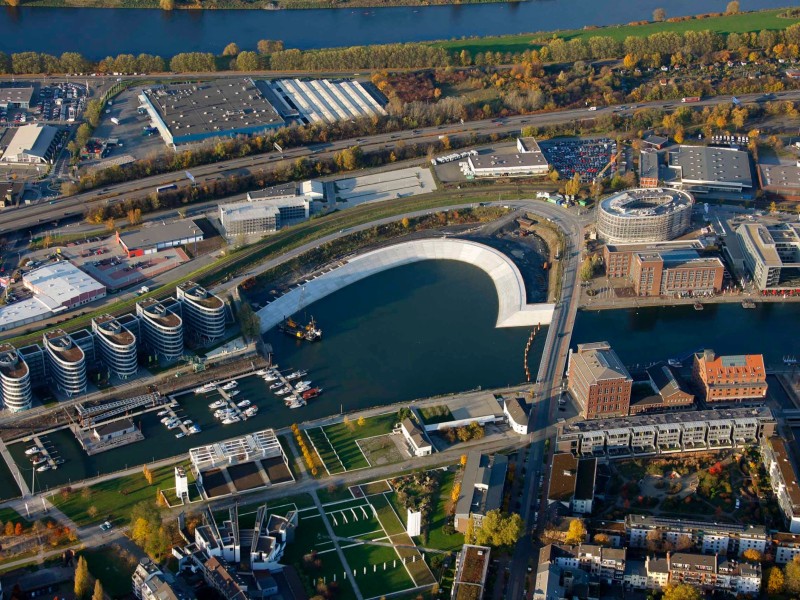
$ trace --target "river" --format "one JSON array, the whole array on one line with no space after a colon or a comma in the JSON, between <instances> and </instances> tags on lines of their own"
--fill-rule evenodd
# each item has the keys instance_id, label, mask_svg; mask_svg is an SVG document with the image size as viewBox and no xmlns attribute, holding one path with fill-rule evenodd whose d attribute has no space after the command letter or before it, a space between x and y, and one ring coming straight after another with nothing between
<instances>
[{"instance_id":1,"label":"river","mask_svg":"<svg viewBox=\"0 0 800 600\"><path fill-rule=\"evenodd\" d=\"M728 0L621 0L617 2L589 0L529 0L525 2L441 6L347 9L283 10L181 10L166 12L156 9L100 9L4 7L0 19L0 50L6 52L35 51L57 54L67 51L77 51L94 60L122 53L149 53L168 57L181 52L198 51L220 53L229 42L236 42L242 49L254 49L259 39L282 39L287 47L304 49L384 43L420 41L577 28L589 25L607 25L650 19L655 8L664 7L671 16L723 11ZM742 8L749 10L783 7L787 0L744 0Z\"/></svg>"}]
</instances>

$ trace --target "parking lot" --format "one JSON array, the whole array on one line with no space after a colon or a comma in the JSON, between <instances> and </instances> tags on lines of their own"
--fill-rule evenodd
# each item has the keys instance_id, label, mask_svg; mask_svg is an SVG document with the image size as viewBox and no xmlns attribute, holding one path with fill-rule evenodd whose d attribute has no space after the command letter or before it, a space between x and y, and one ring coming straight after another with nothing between
<instances>
[{"instance_id":1,"label":"parking lot","mask_svg":"<svg viewBox=\"0 0 800 600\"><path fill-rule=\"evenodd\" d=\"M604 177L612 178L617 168L614 159L617 152L617 145L615 141L609 138L598 138L596 139L558 139L540 142L540 146L549 163L559 174L562 180L572 179L575 172L579 172L582 182L587 183L591 182L602 173ZM603 173L610 162L611 166Z\"/></svg>"},{"instance_id":2,"label":"parking lot","mask_svg":"<svg viewBox=\"0 0 800 600\"><path fill-rule=\"evenodd\" d=\"M153 277L170 270L189 260L188 256L179 248L165 250L151 255L129 259L112 236L104 239L92 238L83 243L71 243L61 252L74 264L99 281L110 290L120 289L140 283L145 283Z\"/></svg>"},{"instance_id":3,"label":"parking lot","mask_svg":"<svg viewBox=\"0 0 800 600\"><path fill-rule=\"evenodd\" d=\"M138 111L139 104L138 97L141 88L132 88L123 92L116 97L111 105L107 106L100 123L94 132L93 137L99 140L117 139L119 143L100 161L85 161L84 166L97 166L99 162L107 162L128 155L140 160L164 152L166 147L157 131L149 135L144 135L144 128L150 126L150 118L146 113L142 114ZM118 124L112 122L111 118L118 119Z\"/></svg>"}]
</instances>

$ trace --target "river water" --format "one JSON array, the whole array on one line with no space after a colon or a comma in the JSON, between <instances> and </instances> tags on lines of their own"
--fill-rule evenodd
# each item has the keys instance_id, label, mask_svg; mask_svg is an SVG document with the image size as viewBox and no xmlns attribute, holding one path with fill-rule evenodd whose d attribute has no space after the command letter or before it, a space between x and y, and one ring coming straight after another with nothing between
<instances>
[{"instance_id":1,"label":"river water","mask_svg":"<svg viewBox=\"0 0 800 600\"><path fill-rule=\"evenodd\" d=\"M35 51L59 54L65 51L77 51L92 59L123 53L149 53L168 57L180 52L197 51L220 53L229 42L235 41L244 49L254 49L259 39L282 39L287 47L305 49L383 43L420 41L577 28L589 25L607 25L650 19L654 8L664 7L670 17L723 11L728 0L620 0L616 2L591 0L530 0L518 3L349 9L281 10L179 10L168 13L157 9L97 9L4 7L0 15L0 50L7 52ZM741 7L747 10L782 7L789 3L785 0L745 0Z\"/></svg>"}]
</instances>

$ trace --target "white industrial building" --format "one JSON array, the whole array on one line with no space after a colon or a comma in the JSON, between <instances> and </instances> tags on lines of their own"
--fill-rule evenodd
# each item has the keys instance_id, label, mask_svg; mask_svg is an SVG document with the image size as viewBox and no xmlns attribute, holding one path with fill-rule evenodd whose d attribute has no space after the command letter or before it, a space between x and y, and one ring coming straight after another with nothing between
<instances>
[{"instance_id":1,"label":"white industrial building","mask_svg":"<svg viewBox=\"0 0 800 600\"><path fill-rule=\"evenodd\" d=\"M59 261L38 268L23 275L23 285L36 294L48 297L53 300L52 304L45 299L46 304L70 309L106 296L106 287L85 273L68 261Z\"/></svg>"},{"instance_id":2,"label":"white industrial building","mask_svg":"<svg viewBox=\"0 0 800 600\"><path fill-rule=\"evenodd\" d=\"M546 176L549 170L549 165L536 140L532 137L517 138L516 151L506 152L497 151L490 154L479 154L467 156L466 171L468 177L487 177L491 178L504 177L541 177Z\"/></svg>"},{"instance_id":3,"label":"white industrial building","mask_svg":"<svg viewBox=\"0 0 800 600\"><path fill-rule=\"evenodd\" d=\"M385 108L357 81L302 80L296 79L280 79L270 83L271 88L283 101L297 109L300 116L306 123L319 122L331 123L341 120L348 120L362 117L386 115Z\"/></svg>"},{"instance_id":4,"label":"white industrial building","mask_svg":"<svg viewBox=\"0 0 800 600\"><path fill-rule=\"evenodd\" d=\"M226 236L272 233L289 224L308 220L310 207L308 199L302 196L292 196L252 201L246 201L223 205L219 206L219 217Z\"/></svg>"},{"instance_id":5,"label":"white industrial building","mask_svg":"<svg viewBox=\"0 0 800 600\"><path fill-rule=\"evenodd\" d=\"M58 129L52 126L39 124L29 124L18 128L8 146L0 159L2 163L29 164L49 164L53 163L55 145Z\"/></svg>"}]
</instances>

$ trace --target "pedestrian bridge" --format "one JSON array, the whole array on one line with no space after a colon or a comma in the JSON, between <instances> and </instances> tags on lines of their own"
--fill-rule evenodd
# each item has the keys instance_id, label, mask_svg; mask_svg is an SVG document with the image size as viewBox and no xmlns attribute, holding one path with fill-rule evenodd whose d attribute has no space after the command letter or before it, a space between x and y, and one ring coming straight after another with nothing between
<instances>
[{"instance_id":1,"label":"pedestrian bridge","mask_svg":"<svg viewBox=\"0 0 800 600\"><path fill-rule=\"evenodd\" d=\"M550 324L554 309L554 304L527 304L524 280L516 265L505 254L488 246L471 241L449 238L438 238L405 242L371 251L353 258L340 267L286 293L258 311L262 333L274 327L286 317L292 315L306 306L346 286L377 273L400 266L426 260L455 260L467 263L482 269L493 281L498 295L499 305L496 327L527 327Z\"/></svg>"}]
</instances>

